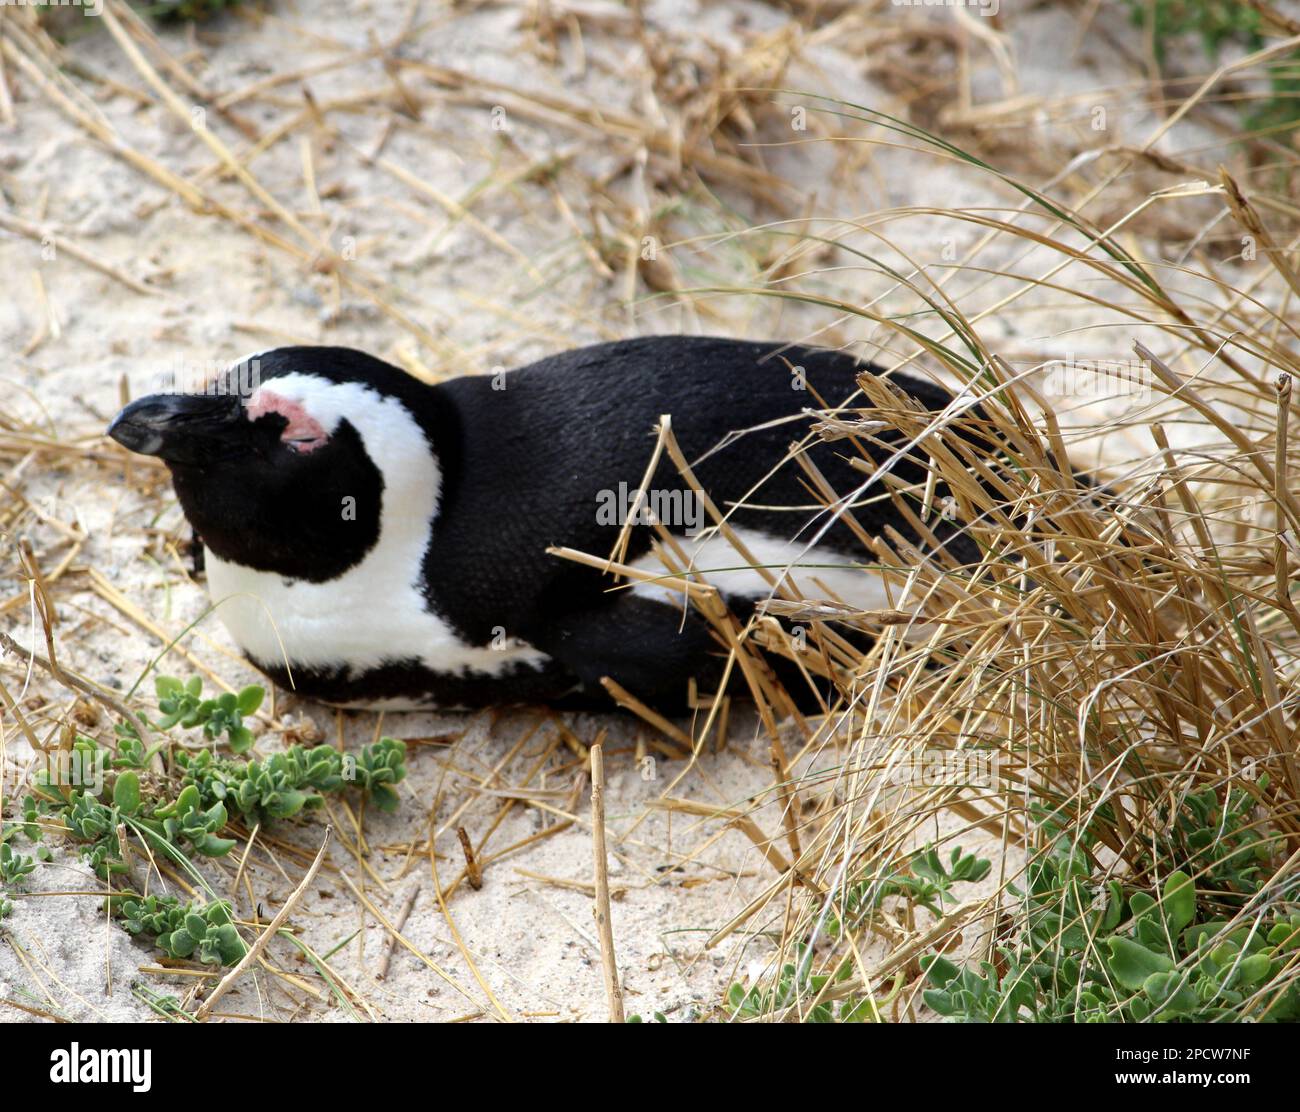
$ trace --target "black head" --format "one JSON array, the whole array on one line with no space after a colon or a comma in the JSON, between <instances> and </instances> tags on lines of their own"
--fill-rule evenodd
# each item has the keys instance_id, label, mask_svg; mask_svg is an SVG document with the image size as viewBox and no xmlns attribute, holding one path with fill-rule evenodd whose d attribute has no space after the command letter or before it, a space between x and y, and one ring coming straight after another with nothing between
<instances>
[{"instance_id":1,"label":"black head","mask_svg":"<svg viewBox=\"0 0 1300 1112\"><path fill-rule=\"evenodd\" d=\"M226 371L202 393L163 393L142 398L125 407L109 426L108 435L132 451L161 458L169 467L182 508L208 549L222 560L317 583L333 578L358 563L380 540L385 503L403 514L431 517L436 503L439 474L432 448L429 389L400 370L362 353L341 348L289 347L248 358Z\"/></svg>"}]
</instances>

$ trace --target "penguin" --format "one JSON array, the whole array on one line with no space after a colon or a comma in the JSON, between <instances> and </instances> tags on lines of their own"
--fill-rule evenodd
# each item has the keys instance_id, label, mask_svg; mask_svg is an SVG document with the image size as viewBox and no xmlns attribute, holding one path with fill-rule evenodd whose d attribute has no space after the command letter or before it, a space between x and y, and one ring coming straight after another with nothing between
<instances>
[{"instance_id":1,"label":"penguin","mask_svg":"<svg viewBox=\"0 0 1300 1112\"><path fill-rule=\"evenodd\" d=\"M863 401L856 379L871 366L835 350L711 337L657 336L584 346L496 375L469 375L430 385L364 352L339 347L285 346L239 360L202 393L163 393L140 398L121 409L106 434L130 451L160 458L169 468L178 502L200 541L215 612L250 663L282 687L325 704L382 709L468 709L509 704L612 708L604 676L664 714L685 713L691 678L706 692L721 676L727 653L683 594L651 581L625 582L547 551L560 547L606 556L632 515L624 563L664 575L652 548L651 511L741 618L772 591L769 582L727 539L736 536L755 562L794 581L806 594L875 609L891 605L882 580L865 568L875 560L849 525L829 518L790 447L808 433L809 411ZM866 476L848 461L862 449L908 484L924 485L927 458L888 428L848 446L816 439L805 450L810 461L840 496L860 488ZM959 563L978 562L980 551L958 522L938 521L924 540L879 490L852 509L857 526L877 535L892 527L917 546L937 542ZM662 415L728 529L718 530L698 495L663 456L638 501ZM928 382L894 373L890 380L931 412L945 410L953 396Z\"/></svg>"}]
</instances>

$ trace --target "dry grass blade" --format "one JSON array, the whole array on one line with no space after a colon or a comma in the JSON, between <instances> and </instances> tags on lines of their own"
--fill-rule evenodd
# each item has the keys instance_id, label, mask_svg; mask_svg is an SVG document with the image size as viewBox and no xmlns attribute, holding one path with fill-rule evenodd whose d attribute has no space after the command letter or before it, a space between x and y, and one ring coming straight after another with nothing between
<instances>
[{"instance_id":1,"label":"dry grass blade","mask_svg":"<svg viewBox=\"0 0 1300 1112\"><path fill-rule=\"evenodd\" d=\"M609 1014L609 1022L622 1024L625 1020L623 994L615 953L610 904L606 842L604 757L602 745L593 745L590 751L591 769L591 807L593 836L592 841L595 892L593 914L597 924Z\"/></svg>"}]
</instances>

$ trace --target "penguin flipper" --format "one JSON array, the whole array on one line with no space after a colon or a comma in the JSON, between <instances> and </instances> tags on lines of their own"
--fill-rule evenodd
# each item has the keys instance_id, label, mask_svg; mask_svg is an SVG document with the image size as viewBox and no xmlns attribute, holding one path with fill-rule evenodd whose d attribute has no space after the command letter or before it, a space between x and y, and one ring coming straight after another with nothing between
<instances>
[{"instance_id":1,"label":"penguin flipper","mask_svg":"<svg viewBox=\"0 0 1300 1112\"><path fill-rule=\"evenodd\" d=\"M557 618L544 636L529 639L574 674L588 695L608 697L600 681L607 676L646 704L663 713L686 713L689 682L694 677L702 691L719 681L725 656L705 621L693 613L685 614L664 602L626 593L597 607L567 613Z\"/></svg>"}]
</instances>

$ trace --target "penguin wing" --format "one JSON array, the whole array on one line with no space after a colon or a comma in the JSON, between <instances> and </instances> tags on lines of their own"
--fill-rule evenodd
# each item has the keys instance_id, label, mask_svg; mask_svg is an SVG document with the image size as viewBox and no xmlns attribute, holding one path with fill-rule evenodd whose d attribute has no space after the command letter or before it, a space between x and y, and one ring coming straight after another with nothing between
<instances>
[{"instance_id":1,"label":"penguin wing","mask_svg":"<svg viewBox=\"0 0 1300 1112\"><path fill-rule=\"evenodd\" d=\"M565 666L581 683L585 693L603 694L601 679L608 676L639 699L667 713L686 710L689 680L694 676L702 690L709 690L720 677L725 656L705 621L693 613L684 614L666 603L625 592L598 605L557 615L543 636L534 639L537 647Z\"/></svg>"}]
</instances>

